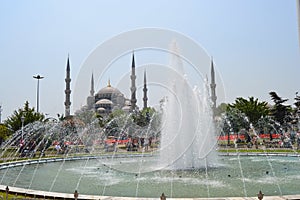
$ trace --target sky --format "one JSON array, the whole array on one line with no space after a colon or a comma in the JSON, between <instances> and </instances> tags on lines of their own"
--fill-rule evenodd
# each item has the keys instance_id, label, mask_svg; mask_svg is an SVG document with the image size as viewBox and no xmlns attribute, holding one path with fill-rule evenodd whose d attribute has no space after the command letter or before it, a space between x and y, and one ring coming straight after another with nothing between
<instances>
[{"instance_id":1,"label":"sky","mask_svg":"<svg viewBox=\"0 0 300 200\"><path fill-rule=\"evenodd\" d=\"M39 74L46 77L40 81L40 111L53 117L64 113L64 98L66 63L69 54L71 69L71 102L75 101L73 95L77 80L86 61L94 50L106 41L118 35L129 31L151 27L175 31L191 39L205 49L209 57L213 57L218 74L217 81L217 96L221 84L224 91L224 98L218 98L218 104L223 102L232 103L238 97L246 98L253 96L261 101L271 102L269 91L276 91L281 97L290 99L289 103L292 104L295 93L300 90L299 85L300 65L296 0L195 0L179 1L155 0L149 1L127 0L46 0L42 1L34 0L19 1L15 0L0 0L0 104L2 108L2 121L12 114L14 110L24 106L25 101L29 101L31 106L36 107L36 91L37 81L33 79L33 75ZM117 69L112 71L102 80L97 80L95 86L96 92L104 86L104 80L110 79L113 86L119 74ZM78 104L71 104L71 114L78 109ZM130 65L130 55L128 55L128 68ZM121 91L128 95L130 91ZM81 96L88 95L89 91Z\"/></svg>"}]
</instances>

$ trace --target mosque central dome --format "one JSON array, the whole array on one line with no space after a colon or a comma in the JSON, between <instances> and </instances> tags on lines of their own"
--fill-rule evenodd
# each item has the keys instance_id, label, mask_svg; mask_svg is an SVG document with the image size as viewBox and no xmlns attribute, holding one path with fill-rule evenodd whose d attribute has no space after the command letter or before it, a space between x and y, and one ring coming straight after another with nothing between
<instances>
[{"instance_id":1,"label":"mosque central dome","mask_svg":"<svg viewBox=\"0 0 300 200\"><path fill-rule=\"evenodd\" d=\"M121 93L118 89L111 86L110 81L109 81L107 86L101 89L96 93L95 98L95 109L101 113L105 112L108 113L115 109L121 109L124 105L125 99L124 94Z\"/></svg>"},{"instance_id":2,"label":"mosque central dome","mask_svg":"<svg viewBox=\"0 0 300 200\"><path fill-rule=\"evenodd\" d=\"M103 88L99 90L96 94L98 97L105 97L114 95L118 96L116 95L123 95L118 89L113 87L109 84L108 85L108 86Z\"/></svg>"}]
</instances>

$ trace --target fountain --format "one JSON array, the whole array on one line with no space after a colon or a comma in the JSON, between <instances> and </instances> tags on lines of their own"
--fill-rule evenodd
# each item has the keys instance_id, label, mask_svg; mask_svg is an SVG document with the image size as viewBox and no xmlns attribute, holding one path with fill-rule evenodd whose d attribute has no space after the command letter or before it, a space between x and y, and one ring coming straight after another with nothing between
<instances>
[{"instance_id":1,"label":"fountain","mask_svg":"<svg viewBox=\"0 0 300 200\"><path fill-rule=\"evenodd\" d=\"M207 167L207 165L216 164L215 143L216 145L216 133L213 121L213 119L207 81L204 82L204 86L202 92L199 88L191 86L185 73L183 64L181 60L178 48L176 42L173 42L171 48L172 55L170 65L173 71L168 75L170 88L169 92L165 101L163 116L163 122L161 143L160 156L160 164L171 169L189 169Z\"/></svg>"},{"instance_id":2,"label":"fountain","mask_svg":"<svg viewBox=\"0 0 300 200\"><path fill-rule=\"evenodd\" d=\"M83 195L98 195L98 199L102 196L153 197L158 197L163 193L167 198L172 197L184 198L207 197L254 196L261 190L266 196L274 195L279 196L297 194L300 186L299 175L300 166L298 154L271 154L266 152L261 154L240 153L230 154L219 153L218 162L214 162L217 154L211 147L205 145L211 141L206 139L204 135L198 136L202 126L209 130L211 120L205 121L205 113L209 113L207 97L199 100L199 90L195 88L183 94L191 95L193 102L198 102L197 106L204 111L197 113L192 113L188 115L183 110L188 109L183 104L180 112L182 120L180 124L175 124L178 128L172 129L172 122L179 119L164 119L163 132L168 130L175 135L162 135L161 150L137 153L125 152L104 152L104 146L91 143L91 140L96 141L102 139L98 134L97 123L93 122L86 126L77 125L76 131L66 122L33 123L24 127L24 138L26 142L35 137L37 143L34 148L36 158L27 160L0 164L0 184L4 191L8 184L10 192L15 190L28 195L37 190L34 194L60 195L59 193L69 193L72 199L75 189L79 194L79 199ZM2 157L8 157L12 160L16 160L21 155L18 148L14 147L20 140L22 135L20 130L3 146ZM50 146L58 138L65 141L80 141L86 145L74 144L64 154L57 154L56 149ZM187 130L191 132L187 141L180 135L178 130ZM186 142L180 151L172 152L173 145L181 149L179 141ZM176 99L169 98L165 109L173 104L169 104ZM188 123L193 122L192 126L198 128L193 133ZM200 120L189 119L185 121L186 116L192 116ZM150 127L145 126L144 132L149 132ZM177 99L184 99L184 96L176 95ZM202 148L195 148L194 143L198 144ZM183 83L188 84L185 77ZM167 112L166 118L172 114ZM115 121L123 121L116 117ZM180 90L177 84L175 90ZM198 152L204 148L205 152ZM26 158L32 155L27 153ZM53 156L49 157L51 153L51 148ZM122 130L127 128L123 125ZM129 120L127 116L124 121ZM44 151L46 155L40 153ZM201 139L205 141L197 141Z\"/></svg>"},{"instance_id":3,"label":"fountain","mask_svg":"<svg viewBox=\"0 0 300 200\"><path fill-rule=\"evenodd\" d=\"M216 128L213 121L207 81L203 81L203 88L192 86L184 72L185 70L175 46L171 51L173 56L170 64L171 68L168 94L164 101L160 143L159 148L148 151L140 150L138 153L115 148L119 151L106 152L103 142L105 128L99 128L97 120L84 124L80 120L52 121L43 123L37 122L24 127L24 134L19 131L14 134L12 138L2 145L1 158L13 161L0 164L0 189L5 190L6 186L8 192L14 191L20 193L44 196L54 196L62 198L72 198L99 199L115 197L155 198L167 199L172 198L243 197L254 196L259 192L260 197L265 196L273 196L294 195L299 193L300 183L299 173L300 169L299 155L296 151L292 154L271 154L267 152L257 154L234 152L236 153L216 153ZM108 124L118 123L121 132L139 132L146 136L151 134L153 115L148 126L140 127L133 123L131 115L124 115L112 119ZM18 146L22 136L28 144L22 150ZM64 147L63 152L54 147L56 141L60 141ZM26 159L19 161L20 157Z\"/></svg>"}]
</instances>

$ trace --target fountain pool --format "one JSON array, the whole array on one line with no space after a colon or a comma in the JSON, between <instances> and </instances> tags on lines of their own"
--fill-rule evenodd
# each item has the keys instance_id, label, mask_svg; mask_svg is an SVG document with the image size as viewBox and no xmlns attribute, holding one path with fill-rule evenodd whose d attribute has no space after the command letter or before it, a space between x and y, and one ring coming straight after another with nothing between
<instances>
[{"instance_id":1,"label":"fountain pool","mask_svg":"<svg viewBox=\"0 0 300 200\"><path fill-rule=\"evenodd\" d=\"M285 156L218 156L222 163L217 166L210 166L207 168L184 170L156 170L157 166L158 157L147 154L144 155L121 155L97 157L89 157L89 159L71 160L60 159L59 162L53 162L29 164L26 162L18 166L8 168L4 167L0 170L1 184L29 189L67 193L73 193L75 188L82 194L109 196L150 197L157 197L163 192L169 197L183 198L210 197L255 196L260 189L267 195L275 196L296 194L299 193L300 183L300 177L299 173L300 167L299 157Z\"/></svg>"}]
</instances>

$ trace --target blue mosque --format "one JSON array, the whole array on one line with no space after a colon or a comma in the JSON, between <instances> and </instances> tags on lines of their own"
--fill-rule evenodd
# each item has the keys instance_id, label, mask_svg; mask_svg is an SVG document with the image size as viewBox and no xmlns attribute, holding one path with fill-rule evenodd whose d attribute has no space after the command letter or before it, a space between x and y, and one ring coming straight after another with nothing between
<instances>
[{"instance_id":1,"label":"blue mosque","mask_svg":"<svg viewBox=\"0 0 300 200\"><path fill-rule=\"evenodd\" d=\"M116 110L122 110L126 112L134 112L139 110L137 105L136 90L136 79L137 77L135 71L136 67L134 53L132 54L131 73L130 78L131 84L130 89L132 97L128 98L118 89L111 86L109 79L107 86L102 88L97 92L95 94L93 73L91 77L90 88L90 93L86 101L86 105L81 108L81 110L92 110L102 115L108 114ZM66 83L65 92L65 103L64 101L65 109L65 115L66 117L70 116L70 108L71 104L70 97L71 92L70 85L71 81L70 74L70 63L68 57L67 62L65 83ZM211 61L211 85L210 83L211 95L212 107L214 114L216 109L216 99L217 101L216 91L215 74L213 61ZM147 101L148 103L147 90L148 92L147 86L146 71L144 72L143 99L142 97L143 105L143 109L148 108Z\"/></svg>"},{"instance_id":2,"label":"blue mosque","mask_svg":"<svg viewBox=\"0 0 300 200\"><path fill-rule=\"evenodd\" d=\"M94 84L94 78L92 73L90 87L90 93L87 98L86 105L81 108L81 110L92 110L102 115L111 113L115 110L122 110L126 112L132 112L140 110L137 105L136 90L136 84L135 61L134 54L132 54L131 75L130 74L131 84L130 89L131 95L130 99L125 97L125 96L119 89L115 88L111 85L109 79L107 86L100 89L99 91L95 93ZM71 92L70 85L71 80L70 75L70 63L68 57L67 63L66 74L65 83L66 81L65 98L65 117L70 116L70 104L71 106L70 96ZM143 109L148 107L147 103L148 99L147 94L147 90L146 72L145 70L144 75L143 99Z\"/></svg>"}]
</instances>

